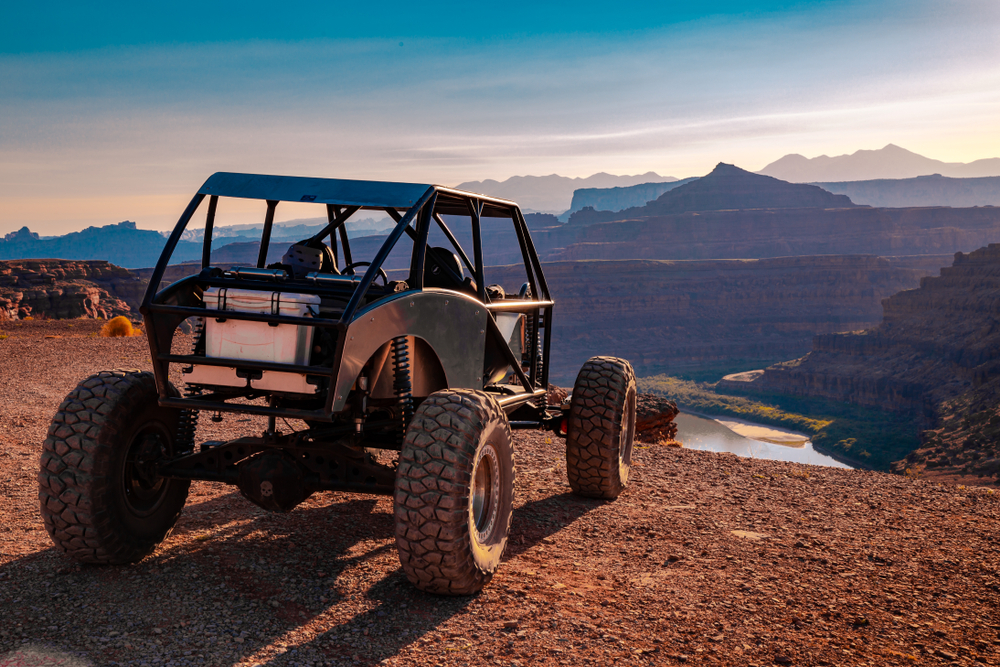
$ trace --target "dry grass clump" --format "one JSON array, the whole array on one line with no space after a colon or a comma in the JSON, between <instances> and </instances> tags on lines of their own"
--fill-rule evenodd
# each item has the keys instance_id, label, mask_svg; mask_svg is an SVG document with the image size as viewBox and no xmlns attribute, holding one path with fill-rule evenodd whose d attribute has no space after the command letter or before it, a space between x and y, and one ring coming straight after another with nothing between
<instances>
[{"instance_id":1,"label":"dry grass clump","mask_svg":"<svg viewBox=\"0 0 1000 667\"><path fill-rule=\"evenodd\" d=\"M141 334L141 329L133 328L132 324L128 318L124 316L117 316L106 323L102 328L100 332L100 337L127 337Z\"/></svg>"}]
</instances>

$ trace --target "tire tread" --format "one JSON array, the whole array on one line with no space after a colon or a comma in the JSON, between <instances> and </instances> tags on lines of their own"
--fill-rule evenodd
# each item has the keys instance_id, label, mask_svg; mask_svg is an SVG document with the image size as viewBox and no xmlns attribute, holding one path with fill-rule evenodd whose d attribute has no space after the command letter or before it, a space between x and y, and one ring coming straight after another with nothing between
<instances>
[{"instance_id":1,"label":"tire tread","mask_svg":"<svg viewBox=\"0 0 1000 667\"><path fill-rule=\"evenodd\" d=\"M40 509L46 529L57 548L80 562L99 564L118 564L138 561L149 555L169 532L180 514L179 507L159 539L147 539L125 533L117 526L112 509L99 499L107 498L114 475L110 469L115 455L112 444L116 435L127 430L129 417L141 409L144 398L157 393L152 373L135 370L101 371L82 381L63 401L50 426L44 444L38 476Z\"/></svg>"},{"instance_id":2,"label":"tire tread","mask_svg":"<svg viewBox=\"0 0 1000 667\"><path fill-rule=\"evenodd\" d=\"M417 409L408 429L399 461L395 499L396 544L401 564L409 580L421 590L437 594L466 595L476 593L491 580L494 571L485 571L477 564L470 547L468 492L480 434L489 423L501 423L510 442L510 429L505 413L491 396L482 391L454 389L437 392L428 397ZM508 514L504 533L509 532L510 518Z\"/></svg>"},{"instance_id":3,"label":"tire tread","mask_svg":"<svg viewBox=\"0 0 1000 667\"><path fill-rule=\"evenodd\" d=\"M575 382L567 428L566 455L568 481L575 494L589 497L614 499L624 490L628 479L622 480L618 465L620 439L617 435L622 426L622 407L625 403L630 387L634 392L635 382L634 371L628 361L614 357L600 356L589 359L583 366Z\"/></svg>"}]
</instances>

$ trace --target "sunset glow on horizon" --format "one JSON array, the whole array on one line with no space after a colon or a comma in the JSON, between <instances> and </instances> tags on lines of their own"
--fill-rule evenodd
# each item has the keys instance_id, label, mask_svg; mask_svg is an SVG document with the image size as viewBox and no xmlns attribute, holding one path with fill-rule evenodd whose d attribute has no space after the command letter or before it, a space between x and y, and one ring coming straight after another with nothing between
<instances>
[{"instance_id":1,"label":"sunset glow on horizon","mask_svg":"<svg viewBox=\"0 0 1000 667\"><path fill-rule=\"evenodd\" d=\"M617 9L595 4L514 5L503 15L456 3L423 8L390 4L371 17L357 8L328 6L276 10L268 3L243 3L237 12L184 3L150 11L123 4L92 13L66 2L53 5L7 9L0 37L0 235L27 226L44 236L132 219L144 228L169 229L195 190L215 170L456 184L463 181L552 174L575 177L597 173L701 176L723 161L755 171L789 153L833 156L895 144L930 158L959 163L1000 156L1000 4L970 0L953 2L829 2L709 3L697 11L666 5Z\"/></svg>"}]
</instances>

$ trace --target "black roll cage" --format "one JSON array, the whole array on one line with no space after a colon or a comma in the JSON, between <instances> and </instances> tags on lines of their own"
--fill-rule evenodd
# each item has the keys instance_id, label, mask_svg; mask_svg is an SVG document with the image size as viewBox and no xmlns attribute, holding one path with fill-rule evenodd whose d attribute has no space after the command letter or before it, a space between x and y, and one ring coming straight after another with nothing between
<instances>
[{"instance_id":1,"label":"black roll cage","mask_svg":"<svg viewBox=\"0 0 1000 667\"><path fill-rule=\"evenodd\" d=\"M358 282L339 319L225 311L226 319L309 326L337 330L336 347L332 366L295 365L239 360L240 370L297 372L334 381L343 358L345 334L350 323L367 309L366 297L387 258L405 233L414 241L407 291L422 291L428 236L432 221L440 228L475 279L477 299L484 304L488 317L488 332L507 356L524 391L498 396L499 403L509 413L543 395L548 385L553 303L527 225L516 202L436 185L255 175L220 172L211 176L191 200L172 231L151 276L140 309L146 325L160 405L187 409L254 414L329 422L333 420L334 391L328 391L322 410L226 403L224 396L178 397L170 393L168 379L170 363L233 366L233 360L170 353L176 328L188 317L206 317L205 305L191 293L211 287L261 289L261 280L279 280L265 271L225 274L211 267L212 236L219 196L263 200L267 205L256 269L264 270L277 206L282 201L326 204L328 224L311 238L316 241L328 236L336 258L337 246L334 234L339 234L346 266L353 262L345 222L359 210L376 210L388 214L396 223ZM483 217L511 219L519 243L530 292L526 298L491 303L486 291L482 231ZM158 289L170 260L183 233L206 197L208 202L200 272ZM501 334L492 313L511 310L533 316L536 323L529 342L529 371L526 375ZM443 219L442 215L468 215L472 222L473 257L469 257ZM295 282L295 292L322 296L342 296L344 292L319 284ZM538 418L512 422L512 426L537 427L545 417L543 409ZM246 391L242 395L253 399L255 392Z\"/></svg>"}]
</instances>

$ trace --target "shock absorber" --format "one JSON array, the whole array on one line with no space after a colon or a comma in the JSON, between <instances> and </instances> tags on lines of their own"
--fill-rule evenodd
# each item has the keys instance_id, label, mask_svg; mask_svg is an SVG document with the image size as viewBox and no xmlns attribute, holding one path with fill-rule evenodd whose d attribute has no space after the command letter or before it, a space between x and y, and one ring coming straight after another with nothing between
<instances>
[{"instance_id":1,"label":"shock absorber","mask_svg":"<svg viewBox=\"0 0 1000 667\"><path fill-rule=\"evenodd\" d=\"M523 363L530 366L525 371L529 378L534 374L536 383L540 385L540 381L542 373L542 352L543 348L541 330L541 313L531 313L526 315L526 321L525 348L523 354ZM537 406L542 408L546 407L546 399L543 397L532 402ZM537 351L534 360L534 365L530 367L533 349Z\"/></svg>"},{"instance_id":2,"label":"shock absorber","mask_svg":"<svg viewBox=\"0 0 1000 667\"><path fill-rule=\"evenodd\" d=\"M192 452L194 448L199 411L188 409L181 409L178 421L177 442L176 451L185 453ZM197 318L194 328L194 344L191 352L196 355L205 355L205 326L203 318ZM203 392L200 386L187 385L184 390L184 398L194 398L200 396Z\"/></svg>"},{"instance_id":3,"label":"shock absorber","mask_svg":"<svg viewBox=\"0 0 1000 667\"><path fill-rule=\"evenodd\" d=\"M536 339L535 343L537 352L535 359L534 372L535 380L538 386L547 390L547 387L541 387L542 381L543 359L543 341L541 329L543 323L541 311L533 316L533 332ZM547 395L537 400L535 404L539 407L543 409L547 406Z\"/></svg>"},{"instance_id":4,"label":"shock absorber","mask_svg":"<svg viewBox=\"0 0 1000 667\"><path fill-rule=\"evenodd\" d=\"M393 388L402 414L399 439L400 445L405 437L406 430L413 416L413 409L411 375L407 336L400 336L393 339L392 350L393 354L394 376Z\"/></svg>"}]
</instances>

